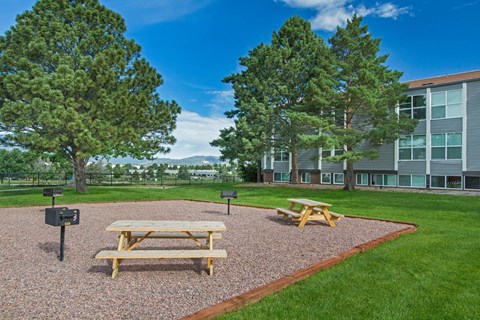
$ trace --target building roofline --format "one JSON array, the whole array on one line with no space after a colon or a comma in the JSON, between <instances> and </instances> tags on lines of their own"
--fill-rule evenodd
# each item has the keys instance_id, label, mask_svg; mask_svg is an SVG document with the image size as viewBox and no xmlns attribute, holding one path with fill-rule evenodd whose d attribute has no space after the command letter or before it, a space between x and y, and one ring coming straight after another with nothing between
<instances>
[{"instance_id":1,"label":"building roofline","mask_svg":"<svg viewBox=\"0 0 480 320\"><path fill-rule=\"evenodd\" d=\"M468 81L476 80L480 79L480 70L475 70L471 71L465 72L443 75L445 76L438 76L419 79L402 82L409 85L409 89L413 89L430 87L449 84L460 83Z\"/></svg>"}]
</instances>

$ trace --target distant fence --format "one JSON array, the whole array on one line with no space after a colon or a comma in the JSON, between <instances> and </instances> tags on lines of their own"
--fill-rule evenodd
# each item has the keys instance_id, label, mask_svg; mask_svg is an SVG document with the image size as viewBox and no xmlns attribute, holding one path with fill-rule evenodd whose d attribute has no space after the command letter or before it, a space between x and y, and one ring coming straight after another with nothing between
<instances>
[{"instance_id":1,"label":"distant fence","mask_svg":"<svg viewBox=\"0 0 480 320\"><path fill-rule=\"evenodd\" d=\"M219 177L215 176L196 176L192 175L186 176L172 175L168 174L152 176L147 173L131 173L125 174L103 173L87 173L86 174L87 185L94 186L109 186L132 185L185 185L228 182L242 181L237 176L231 175L227 175ZM0 187L37 186L51 186L70 185L74 184L73 174L69 173L51 173L29 172L17 172L15 173L0 173Z\"/></svg>"}]
</instances>

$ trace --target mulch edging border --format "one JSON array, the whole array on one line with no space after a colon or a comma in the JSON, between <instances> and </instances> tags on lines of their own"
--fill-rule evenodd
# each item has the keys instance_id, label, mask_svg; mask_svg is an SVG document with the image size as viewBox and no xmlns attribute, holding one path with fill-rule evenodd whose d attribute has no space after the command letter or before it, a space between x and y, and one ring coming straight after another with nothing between
<instances>
[{"instance_id":1,"label":"mulch edging border","mask_svg":"<svg viewBox=\"0 0 480 320\"><path fill-rule=\"evenodd\" d=\"M258 301L265 297L278 292L289 286L306 278L318 272L329 268L341 262L350 257L377 247L381 244L396 238L403 234L415 232L417 226L415 223L403 222L384 219L368 218L349 215L345 215L346 217L360 219L373 220L411 225L409 227L390 233L381 237L362 244L341 253L330 258L300 270L267 284L253 289L247 292L229 299L185 317L181 320L189 320L210 319L241 308L247 305ZM267 209L273 209L271 208L258 206L234 204L240 206ZM222 203L221 202L183 199L197 202Z\"/></svg>"}]
</instances>

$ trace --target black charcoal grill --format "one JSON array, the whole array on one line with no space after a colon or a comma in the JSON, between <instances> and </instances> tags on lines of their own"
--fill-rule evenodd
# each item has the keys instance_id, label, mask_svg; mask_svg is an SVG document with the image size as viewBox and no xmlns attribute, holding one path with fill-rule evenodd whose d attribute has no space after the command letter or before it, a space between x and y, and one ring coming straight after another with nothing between
<instances>
[{"instance_id":1,"label":"black charcoal grill","mask_svg":"<svg viewBox=\"0 0 480 320\"><path fill-rule=\"evenodd\" d=\"M80 217L80 209L69 209L66 207L59 207L55 208L45 208L45 223L49 225L61 227L60 244L60 249L59 260L63 262L64 254L64 246L65 230L65 226L78 225Z\"/></svg>"},{"instance_id":2,"label":"black charcoal grill","mask_svg":"<svg viewBox=\"0 0 480 320\"><path fill-rule=\"evenodd\" d=\"M52 208L54 207L55 201L55 197L62 196L63 196L63 189L61 188L44 188L43 191L43 196L48 197L52 197Z\"/></svg>"},{"instance_id":3,"label":"black charcoal grill","mask_svg":"<svg viewBox=\"0 0 480 320\"><path fill-rule=\"evenodd\" d=\"M228 201L228 206L227 213L229 216L230 212L230 200L232 199L236 199L237 197L237 191L231 190L223 190L220 195L222 199L225 199L225 197Z\"/></svg>"}]
</instances>

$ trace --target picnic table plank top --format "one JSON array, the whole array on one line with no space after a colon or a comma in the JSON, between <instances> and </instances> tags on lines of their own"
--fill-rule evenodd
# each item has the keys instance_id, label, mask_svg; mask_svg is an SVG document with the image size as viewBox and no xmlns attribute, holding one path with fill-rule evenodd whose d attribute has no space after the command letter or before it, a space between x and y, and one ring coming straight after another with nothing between
<instances>
[{"instance_id":1,"label":"picnic table plank top","mask_svg":"<svg viewBox=\"0 0 480 320\"><path fill-rule=\"evenodd\" d=\"M315 201L308 199L294 199L290 198L292 199L288 199L288 201L297 203L302 205L309 206L331 206L331 204Z\"/></svg>"},{"instance_id":2,"label":"picnic table plank top","mask_svg":"<svg viewBox=\"0 0 480 320\"><path fill-rule=\"evenodd\" d=\"M186 232L184 231L193 232L218 232L225 231L226 227L222 221L173 221L151 220L119 220L114 222L106 228L106 231L120 232L124 231L165 232Z\"/></svg>"}]
</instances>

